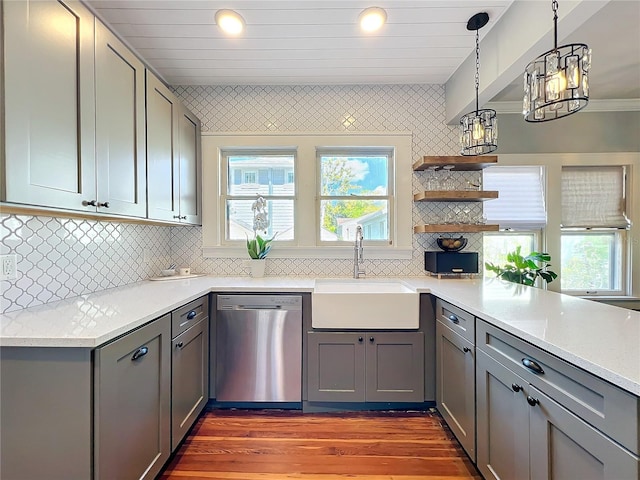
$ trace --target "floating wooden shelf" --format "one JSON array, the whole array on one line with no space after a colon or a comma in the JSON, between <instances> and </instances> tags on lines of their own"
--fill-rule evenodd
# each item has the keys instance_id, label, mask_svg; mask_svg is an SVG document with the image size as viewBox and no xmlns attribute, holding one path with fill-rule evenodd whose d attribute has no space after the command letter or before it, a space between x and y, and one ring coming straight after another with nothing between
<instances>
[{"instance_id":1,"label":"floating wooden shelf","mask_svg":"<svg viewBox=\"0 0 640 480\"><path fill-rule=\"evenodd\" d=\"M468 224L427 224L421 225L414 226L414 233L473 233L482 232L499 231L499 225L487 224L482 225Z\"/></svg>"},{"instance_id":2,"label":"floating wooden shelf","mask_svg":"<svg viewBox=\"0 0 640 480\"><path fill-rule=\"evenodd\" d=\"M454 165L453 171L470 171L481 170L487 167L497 164L498 158L497 156L488 156L424 156L419 160L413 164L413 171L421 171L426 169L429 167L439 167L441 168L447 165Z\"/></svg>"},{"instance_id":3,"label":"floating wooden shelf","mask_svg":"<svg viewBox=\"0 0 640 480\"><path fill-rule=\"evenodd\" d=\"M425 191L414 194L414 201L427 202L446 202L450 201L455 202L480 202L499 198L498 197L498 191L475 191L472 190L468 191Z\"/></svg>"}]
</instances>

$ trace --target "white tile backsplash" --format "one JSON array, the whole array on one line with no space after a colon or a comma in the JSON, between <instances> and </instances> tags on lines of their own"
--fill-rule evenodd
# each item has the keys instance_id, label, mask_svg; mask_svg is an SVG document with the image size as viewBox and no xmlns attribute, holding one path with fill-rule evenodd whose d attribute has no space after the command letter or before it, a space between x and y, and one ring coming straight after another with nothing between
<instances>
[{"instance_id":1,"label":"white tile backsplash","mask_svg":"<svg viewBox=\"0 0 640 480\"><path fill-rule=\"evenodd\" d=\"M248 275L242 264L243 259L212 259L202 257L201 227L171 227L125 224L115 222L1 214L0 219L0 254L16 253L18 261L18 275L16 281L1 281L0 312L11 311L139 281L155 275L173 260L180 266L191 266L193 271L221 275ZM458 153L458 129L445 124L444 85L394 85L354 86L180 86L173 89L185 104L202 119L204 131L413 131L413 161L424 155L454 155ZM313 276L350 276L353 262L339 259L268 259L266 275ZM423 251L437 248L434 235L420 234L413 237L414 254L412 260L366 260L367 276L424 275ZM446 216L446 211L460 205L441 203L416 203L411 212L415 225ZM482 234L468 234L468 250L482 251ZM424 189L427 173L419 172L413 175L413 193ZM468 174L457 174L460 186L464 186ZM481 204L471 204L472 208L481 210ZM143 261L146 249L150 261Z\"/></svg>"},{"instance_id":2,"label":"white tile backsplash","mask_svg":"<svg viewBox=\"0 0 640 480\"><path fill-rule=\"evenodd\" d=\"M443 85L356 85L352 86L178 86L173 89L181 99L202 121L204 132L279 131L328 132L351 131L411 131L413 135L412 155L414 161L425 155L457 155L459 151L458 127L445 125L445 98ZM179 265L188 265L195 271L221 275L248 275L240 259L220 259L204 258L201 253L201 229L176 227L172 230L171 249ZM348 276L352 274L352 261L341 259L282 259L268 258L265 275L311 276ZM414 254L412 260L365 260L366 276L403 275L424 275L424 251L438 249L435 240L438 235L418 234L413 237ZM415 225L445 217L450 209L460 208L460 204L432 203L416 203L411 213ZM427 182L426 172L416 172L413 177L413 193L424 190ZM482 234L466 234L469 241L467 250L482 251ZM465 186L467 179L474 180L477 174L455 173L461 189ZM482 204L465 204L481 216Z\"/></svg>"}]
</instances>

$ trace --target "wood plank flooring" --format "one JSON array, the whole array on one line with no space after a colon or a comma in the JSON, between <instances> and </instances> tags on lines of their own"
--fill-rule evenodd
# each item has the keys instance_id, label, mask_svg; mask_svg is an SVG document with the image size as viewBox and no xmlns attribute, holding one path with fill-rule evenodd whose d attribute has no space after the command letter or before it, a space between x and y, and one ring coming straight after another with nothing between
<instances>
[{"instance_id":1,"label":"wood plank flooring","mask_svg":"<svg viewBox=\"0 0 640 480\"><path fill-rule=\"evenodd\" d=\"M345 480L443 480L482 479L437 412L364 412L304 414L299 411L273 410L208 410L198 421L159 479L164 480Z\"/></svg>"}]
</instances>

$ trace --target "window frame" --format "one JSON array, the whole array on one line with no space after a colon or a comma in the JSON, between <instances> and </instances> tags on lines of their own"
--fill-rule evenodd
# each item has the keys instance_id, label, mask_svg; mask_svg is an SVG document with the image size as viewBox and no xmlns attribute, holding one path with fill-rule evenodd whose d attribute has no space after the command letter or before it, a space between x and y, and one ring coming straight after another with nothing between
<instances>
[{"instance_id":1,"label":"window frame","mask_svg":"<svg viewBox=\"0 0 640 480\"><path fill-rule=\"evenodd\" d=\"M570 295L581 296L569 291L561 292L561 272L559 267L561 263L561 208L561 170L563 166L593 166L610 165L625 166L627 175L626 183L627 215L632 224L626 234L626 244L623 248L625 267L624 279L626 283L626 290L619 295L601 295L594 297L600 300L610 299L615 300L635 299L640 298L640 245L637 240L640 219L640 152L599 152L597 153L550 153L500 154L499 165L516 166L536 165L545 167L545 196L547 207L547 224L542 233L542 243L540 249L551 255L552 270L558 273L559 278L545 286L548 290ZM592 298L591 294L585 297Z\"/></svg>"},{"instance_id":2,"label":"window frame","mask_svg":"<svg viewBox=\"0 0 640 480\"><path fill-rule=\"evenodd\" d=\"M394 214L393 202L395 194L394 189L395 182L394 177L395 153L393 148L367 147L355 147L327 148L316 148L316 194L318 198L316 209L317 229L316 244L321 246L340 245L352 245L353 241L330 241L321 239L321 217L322 201L333 200L387 200L387 227L388 240L375 240L369 239L366 231L364 232L365 240L368 245L392 245L396 242L393 236ZM387 195L322 195L322 170L321 158L328 155L357 157L361 156L387 156Z\"/></svg>"},{"instance_id":3,"label":"window frame","mask_svg":"<svg viewBox=\"0 0 640 480\"><path fill-rule=\"evenodd\" d=\"M232 200L241 200L254 201L256 198L256 194L248 195L229 194L229 156L244 155L258 155L266 157L271 156L293 156L294 191L292 195L276 195L260 194L266 201L281 200L293 200L294 218L293 240L280 240L283 243L295 244L296 233L296 200L298 193L295 177L297 169L297 151L293 148L260 148L262 149L231 147L220 150L221 173L223 173L220 177L220 209L219 218L224 222L220 227L223 234L220 240L222 245L244 245L245 240L240 239L238 240L228 239L228 233L229 223L227 217L227 201ZM242 170L242 181L241 185L245 185L244 176L247 172L255 172L256 178L255 184L259 186L259 168L253 169Z\"/></svg>"},{"instance_id":4,"label":"window frame","mask_svg":"<svg viewBox=\"0 0 640 480\"><path fill-rule=\"evenodd\" d=\"M570 295L595 297L606 296L621 296L626 295L628 278L627 271L627 231L623 229L607 228L569 228L561 230L561 238L565 236L581 236L596 235L606 233L612 233L615 237L615 248L610 259L611 268L610 273L612 277L616 277L619 283L619 287L614 289L562 289L562 293ZM562 267L560 264L559 268L560 272ZM615 253L619 254L616 257Z\"/></svg>"},{"instance_id":5,"label":"window frame","mask_svg":"<svg viewBox=\"0 0 640 480\"><path fill-rule=\"evenodd\" d=\"M392 237L395 241L393 245L367 242L367 259L396 259L409 260L413 258L412 179L412 132L216 132L204 132L202 136L203 227L203 257L226 258L247 258L246 247L242 242L224 242L224 212L222 208L223 179L226 174L223 168L221 151L234 148L283 150L294 147L297 151L297 162L295 168L297 200L295 219L296 242L275 241L268 258L353 258L353 246L342 242L338 245L318 244L316 236L316 219L318 208L316 157L316 148L361 147L382 147L394 149L394 192L393 213L394 223Z\"/></svg>"}]
</instances>

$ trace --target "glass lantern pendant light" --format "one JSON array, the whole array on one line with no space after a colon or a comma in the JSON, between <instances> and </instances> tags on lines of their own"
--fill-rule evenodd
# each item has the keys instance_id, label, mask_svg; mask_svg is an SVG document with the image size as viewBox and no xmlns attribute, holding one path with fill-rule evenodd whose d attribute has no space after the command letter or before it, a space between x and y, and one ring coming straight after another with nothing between
<instances>
[{"instance_id":1,"label":"glass lantern pendant light","mask_svg":"<svg viewBox=\"0 0 640 480\"><path fill-rule=\"evenodd\" d=\"M552 5L554 25L554 48L544 53L527 65L524 74L524 87L523 114L526 122L543 122L553 120L567 116L577 112L586 106L589 100L589 90L588 75L591 65L591 50L587 45L580 43L557 46L557 18L558 2L553 0Z\"/></svg>"},{"instance_id":2,"label":"glass lantern pendant light","mask_svg":"<svg viewBox=\"0 0 640 480\"><path fill-rule=\"evenodd\" d=\"M489 16L486 12L481 12L470 18L467 24L467 30L476 30L476 58L475 91L476 96L475 111L470 112L462 116L460 120L461 142L461 154L465 156L480 155L486 154L497 150L497 139L498 135L496 111L491 109L479 109L478 93L479 85L479 36L478 31L488 23Z\"/></svg>"}]
</instances>

